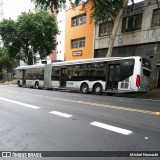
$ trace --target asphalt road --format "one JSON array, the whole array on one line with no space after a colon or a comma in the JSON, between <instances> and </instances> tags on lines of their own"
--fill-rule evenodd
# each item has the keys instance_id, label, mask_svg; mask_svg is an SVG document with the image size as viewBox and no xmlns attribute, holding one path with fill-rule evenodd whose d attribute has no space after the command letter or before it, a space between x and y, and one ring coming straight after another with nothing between
<instances>
[{"instance_id":1,"label":"asphalt road","mask_svg":"<svg viewBox=\"0 0 160 160\"><path fill-rule=\"evenodd\" d=\"M27 88L20 88L14 85L0 85L0 151L132 151L160 151L160 100L141 99L135 98L115 97L105 96L107 95L98 96L90 94L84 95L86 94L47 90L42 90ZM121 158L117 157L109 158L103 158L97 157L93 158L80 158L76 157L72 158L49 158L51 159L91 159L95 160L108 159L112 160L125 159L139 159L138 157L134 158ZM145 157L140 159L146 160L153 159L158 160L159 158L149 158ZM47 158L38 158L41 159L49 159Z\"/></svg>"}]
</instances>

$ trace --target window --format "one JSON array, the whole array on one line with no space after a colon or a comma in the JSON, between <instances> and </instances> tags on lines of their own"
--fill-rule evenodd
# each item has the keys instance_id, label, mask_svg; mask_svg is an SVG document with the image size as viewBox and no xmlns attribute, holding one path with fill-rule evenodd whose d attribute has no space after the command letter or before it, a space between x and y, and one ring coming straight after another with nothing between
<instances>
[{"instance_id":1,"label":"window","mask_svg":"<svg viewBox=\"0 0 160 160\"><path fill-rule=\"evenodd\" d=\"M113 22L111 21L106 21L108 22L104 22L99 25L99 34L100 38L102 36L107 36L111 34L113 27Z\"/></svg>"},{"instance_id":2,"label":"window","mask_svg":"<svg viewBox=\"0 0 160 160\"><path fill-rule=\"evenodd\" d=\"M160 9L158 8L159 9L154 9L153 12L152 18L152 22L151 26L154 27L160 26Z\"/></svg>"},{"instance_id":3,"label":"window","mask_svg":"<svg viewBox=\"0 0 160 160\"><path fill-rule=\"evenodd\" d=\"M60 68L58 67L53 67L52 70L52 80L60 80Z\"/></svg>"},{"instance_id":4,"label":"window","mask_svg":"<svg viewBox=\"0 0 160 160\"><path fill-rule=\"evenodd\" d=\"M127 17L124 17L122 21L122 33L125 32L127 32L141 29L142 19L143 14L141 13L139 14Z\"/></svg>"},{"instance_id":5,"label":"window","mask_svg":"<svg viewBox=\"0 0 160 160\"><path fill-rule=\"evenodd\" d=\"M41 61L42 64L47 64L47 61Z\"/></svg>"},{"instance_id":6,"label":"window","mask_svg":"<svg viewBox=\"0 0 160 160\"><path fill-rule=\"evenodd\" d=\"M120 81L122 81L128 78L133 75L134 65L134 63L135 61L131 59L132 60L124 60L121 64L121 70L120 77Z\"/></svg>"},{"instance_id":7,"label":"window","mask_svg":"<svg viewBox=\"0 0 160 160\"><path fill-rule=\"evenodd\" d=\"M80 39L71 40L73 41L71 42L72 44L72 48L80 48L85 47L85 38L82 38Z\"/></svg>"},{"instance_id":8,"label":"window","mask_svg":"<svg viewBox=\"0 0 160 160\"><path fill-rule=\"evenodd\" d=\"M75 26L81 25L86 23L86 14L76 17L72 18L72 24L73 28Z\"/></svg>"},{"instance_id":9,"label":"window","mask_svg":"<svg viewBox=\"0 0 160 160\"><path fill-rule=\"evenodd\" d=\"M38 79L38 74L28 74L26 78L26 80L34 80Z\"/></svg>"}]
</instances>

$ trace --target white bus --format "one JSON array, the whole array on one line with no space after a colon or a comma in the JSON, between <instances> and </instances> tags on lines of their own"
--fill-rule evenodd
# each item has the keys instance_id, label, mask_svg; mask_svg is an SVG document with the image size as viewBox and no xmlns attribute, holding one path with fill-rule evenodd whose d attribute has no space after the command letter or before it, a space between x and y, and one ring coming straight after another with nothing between
<instances>
[{"instance_id":1,"label":"white bus","mask_svg":"<svg viewBox=\"0 0 160 160\"><path fill-rule=\"evenodd\" d=\"M98 95L102 94L103 92L107 92L109 96L115 93L136 92L146 92L150 89L150 85L151 65L150 61L141 57L137 56L135 57L121 57L99 58L61 62L56 62L51 64L41 65L20 66L15 69L14 76L15 77L14 82L19 86L23 86L37 88L55 89L59 89L76 90L85 93L91 92Z\"/></svg>"}]
</instances>

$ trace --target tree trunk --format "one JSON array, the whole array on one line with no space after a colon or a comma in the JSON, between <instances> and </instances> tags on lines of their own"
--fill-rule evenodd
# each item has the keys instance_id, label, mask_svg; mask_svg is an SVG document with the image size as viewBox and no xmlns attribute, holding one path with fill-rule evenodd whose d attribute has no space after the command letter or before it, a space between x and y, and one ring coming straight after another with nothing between
<instances>
[{"instance_id":1,"label":"tree trunk","mask_svg":"<svg viewBox=\"0 0 160 160\"><path fill-rule=\"evenodd\" d=\"M123 0L123 6L118 13L114 21L114 24L111 36L110 37L109 45L108 50L106 57L111 57L112 56L112 52L113 48L116 35L120 22L121 18L126 7L128 3L128 0Z\"/></svg>"}]
</instances>

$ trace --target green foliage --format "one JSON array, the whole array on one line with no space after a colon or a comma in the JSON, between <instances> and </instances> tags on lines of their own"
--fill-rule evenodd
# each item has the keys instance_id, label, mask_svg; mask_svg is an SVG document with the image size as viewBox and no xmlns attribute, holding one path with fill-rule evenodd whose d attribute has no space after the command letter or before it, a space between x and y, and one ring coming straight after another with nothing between
<instances>
[{"instance_id":1,"label":"green foliage","mask_svg":"<svg viewBox=\"0 0 160 160\"><path fill-rule=\"evenodd\" d=\"M35 14L30 12L28 13L24 13L20 16L18 18L17 23L18 37L21 37L21 41L24 52L25 52L26 58L32 59L32 53L30 47L32 47L34 53L39 52L41 60L42 59L46 57L46 56L50 54L52 50L54 50L56 45L55 42L54 36L57 34L58 34L58 29L55 20L55 18L50 14L48 12L40 11Z\"/></svg>"},{"instance_id":2,"label":"green foliage","mask_svg":"<svg viewBox=\"0 0 160 160\"><path fill-rule=\"evenodd\" d=\"M38 5L41 9L46 10L48 10L49 7L51 11L54 12L53 9L54 7L54 9L58 9L61 5L66 3L66 0L30 0L37 4L37 7Z\"/></svg>"},{"instance_id":3,"label":"green foliage","mask_svg":"<svg viewBox=\"0 0 160 160\"><path fill-rule=\"evenodd\" d=\"M28 64L32 64L33 54L39 52L41 60L42 59L46 57L46 56L50 54L52 50L54 50L56 45L55 42L55 35L58 34L58 26L57 28L55 17L49 13L44 11L38 11L40 12L33 13L31 12L27 13L23 13L18 17L17 21L9 20L3 20L0 24L0 34L4 43L4 45L8 50L10 58L11 57L17 59L21 59L28 63Z\"/></svg>"},{"instance_id":4,"label":"green foliage","mask_svg":"<svg viewBox=\"0 0 160 160\"><path fill-rule=\"evenodd\" d=\"M0 68L3 68L8 66L9 68L12 64L12 61L9 56L7 50L4 48L0 48Z\"/></svg>"},{"instance_id":5,"label":"green foliage","mask_svg":"<svg viewBox=\"0 0 160 160\"><path fill-rule=\"evenodd\" d=\"M12 50L12 52L8 52L10 57L12 58L15 57L15 53L17 53L17 48L20 48L18 40L16 26L16 22L14 22L14 21L10 19L8 20L4 19L0 24L0 34L2 38L4 46L9 50ZM14 42L14 46L16 46L16 48L11 47L10 43L11 43Z\"/></svg>"},{"instance_id":6,"label":"green foliage","mask_svg":"<svg viewBox=\"0 0 160 160\"><path fill-rule=\"evenodd\" d=\"M118 13L121 7L122 9L123 5L123 0L107 0L109 1L103 0L93 0L92 3L93 3L92 10L92 16L97 20L104 21L109 18L111 18L114 22L114 20ZM89 1L91 0L87 0Z\"/></svg>"},{"instance_id":7,"label":"green foliage","mask_svg":"<svg viewBox=\"0 0 160 160\"><path fill-rule=\"evenodd\" d=\"M103 20L110 17L110 18L114 19L118 13L119 11L123 6L123 0L74 0L70 0L70 2L73 7L79 4L79 3L83 3L84 7L85 7L88 2L92 5L92 19L93 17L97 20ZM46 9L51 8L52 11L53 7L53 5L55 9L58 9L61 5L66 3L66 0L31 0L33 1L42 9ZM134 0L130 0L132 1Z\"/></svg>"},{"instance_id":8,"label":"green foliage","mask_svg":"<svg viewBox=\"0 0 160 160\"><path fill-rule=\"evenodd\" d=\"M2 78L3 72L6 71L6 72L13 67L14 63L14 62L10 57L7 50L4 48L0 48L0 81Z\"/></svg>"}]
</instances>

